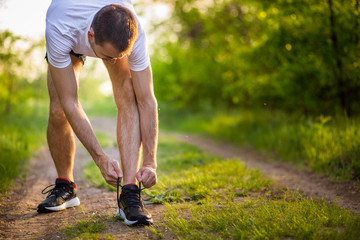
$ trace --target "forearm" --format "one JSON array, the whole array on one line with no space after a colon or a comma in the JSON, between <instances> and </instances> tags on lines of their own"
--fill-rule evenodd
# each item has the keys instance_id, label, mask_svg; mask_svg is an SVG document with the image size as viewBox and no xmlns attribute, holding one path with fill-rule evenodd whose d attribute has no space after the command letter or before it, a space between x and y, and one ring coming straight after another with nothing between
<instances>
[{"instance_id":1,"label":"forearm","mask_svg":"<svg viewBox=\"0 0 360 240\"><path fill-rule=\"evenodd\" d=\"M72 64L71 64L64 68L56 68L49 64L49 68L50 74L62 107L66 116L66 117L75 133L79 139L81 141L92 157L94 161L99 168L106 182L116 187L118 178L122 176L118 162L109 158L103 151L99 143L96 138L90 123L79 101L77 92L78 88L77 83Z\"/></svg>"},{"instance_id":2,"label":"forearm","mask_svg":"<svg viewBox=\"0 0 360 240\"><path fill-rule=\"evenodd\" d=\"M75 100L76 101L66 101L62 103L64 111L69 122L76 135L81 142L88 151L98 166L98 161L104 153L96 137L89 121L79 101Z\"/></svg>"},{"instance_id":3,"label":"forearm","mask_svg":"<svg viewBox=\"0 0 360 240\"><path fill-rule=\"evenodd\" d=\"M140 118L141 139L142 143L143 151L143 167L150 167L156 169L157 165L156 161L156 157L158 134L158 121L157 104L153 89L153 85L151 67L150 64L147 68L141 71L131 71L132 77L133 87L135 92ZM149 186L155 184L152 182Z\"/></svg>"},{"instance_id":4,"label":"forearm","mask_svg":"<svg viewBox=\"0 0 360 240\"><path fill-rule=\"evenodd\" d=\"M154 100L149 101L145 104L138 104L139 108L140 117L141 131L141 135L143 150L143 166L147 166L156 169L157 165L156 160L157 142L158 138L158 119L157 104L155 98Z\"/></svg>"}]
</instances>

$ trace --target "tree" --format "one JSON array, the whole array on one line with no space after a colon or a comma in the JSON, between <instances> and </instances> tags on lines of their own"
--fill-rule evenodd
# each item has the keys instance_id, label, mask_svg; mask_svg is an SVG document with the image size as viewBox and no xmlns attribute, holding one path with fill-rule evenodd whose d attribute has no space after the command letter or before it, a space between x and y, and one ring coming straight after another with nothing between
<instances>
[{"instance_id":1,"label":"tree","mask_svg":"<svg viewBox=\"0 0 360 240\"><path fill-rule=\"evenodd\" d=\"M21 38L12 34L10 31L4 31L0 33L0 64L1 62L0 69L0 77L2 84L0 104L1 102L5 105L3 110L6 114L10 113L12 100L13 98L15 84L17 76L15 72L17 67L21 66L22 64L21 58L14 52L14 47L17 41L19 41Z\"/></svg>"},{"instance_id":2,"label":"tree","mask_svg":"<svg viewBox=\"0 0 360 240\"><path fill-rule=\"evenodd\" d=\"M25 39L15 35L8 30L0 32L0 112L7 114L11 113L13 105L19 103L24 104L29 99L42 97L39 91L45 83L45 76L43 68L37 69L38 67L35 63L34 54L36 51L44 48L44 41L33 41ZM44 51L42 50L40 54L43 54ZM28 63L25 66L24 62Z\"/></svg>"},{"instance_id":3,"label":"tree","mask_svg":"<svg viewBox=\"0 0 360 240\"><path fill-rule=\"evenodd\" d=\"M240 107L261 107L265 102L269 107L291 111L299 111L306 114L332 114L343 112L349 115L359 113L360 83L359 79L360 71L359 18L359 1L320 0L315 2L310 0L296 1L286 0L264 1L257 0L253 1L242 0L204 1L186 0L169 3L172 8L172 18L159 27L163 29L162 39L154 52L153 59L154 72L161 81L155 83L158 98L179 107L189 107L202 108L209 105L227 107L232 109ZM177 34L175 39L171 33Z\"/></svg>"}]
</instances>

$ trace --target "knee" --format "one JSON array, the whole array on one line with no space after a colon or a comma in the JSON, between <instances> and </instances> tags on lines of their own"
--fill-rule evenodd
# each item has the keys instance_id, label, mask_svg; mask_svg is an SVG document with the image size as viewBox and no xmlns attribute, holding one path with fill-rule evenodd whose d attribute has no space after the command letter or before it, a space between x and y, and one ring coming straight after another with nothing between
<instances>
[{"instance_id":1,"label":"knee","mask_svg":"<svg viewBox=\"0 0 360 240\"><path fill-rule=\"evenodd\" d=\"M61 106L51 106L49 112L49 124L51 124L53 126L61 126L68 123L67 119L63 110Z\"/></svg>"}]
</instances>

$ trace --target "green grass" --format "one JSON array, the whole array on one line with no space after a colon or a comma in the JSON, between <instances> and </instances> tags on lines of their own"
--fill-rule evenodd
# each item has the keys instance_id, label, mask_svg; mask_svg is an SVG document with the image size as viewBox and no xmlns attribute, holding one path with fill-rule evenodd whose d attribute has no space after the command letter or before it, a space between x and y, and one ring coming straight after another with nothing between
<instances>
[{"instance_id":1,"label":"green grass","mask_svg":"<svg viewBox=\"0 0 360 240\"><path fill-rule=\"evenodd\" d=\"M202 166L195 166L187 170L179 170L173 173L166 175L159 174L159 183L149 191L148 195L154 203L159 203L177 201L185 201L189 200L193 201L197 201L205 199L221 197L227 194L232 193L241 195L253 191L259 191L265 189L270 186L270 181L262 176L259 171L247 168L238 161L234 160L230 161L225 161L217 158L213 163L206 163Z\"/></svg>"},{"instance_id":2,"label":"green grass","mask_svg":"<svg viewBox=\"0 0 360 240\"><path fill-rule=\"evenodd\" d=\"M79 220L73 225L66 225L66 226L62 228L62 230L68 239L111 239L111 238L107 236L107 237L100 236L99 232L100 233L102 232L106 229L105 218L101 217L97 219L90 218L89 220L84 220L86 219Z\"/></svg>"},{"instance_id":3,"label":"green grass","mask_svg":"<svg viewBox=\"0 0 360 240\"><path fill-rule=\"evenodd\" d=\"M179 142L172 138L163 137L159 139L158 154L158 184L146 192L147 196L144 196L148 203L163 203L165 207L162 212L161 220L146 228L151 239L272 239L356 239L360 234L360 217L331 203L309 199L297 192L273 188L271 181L263 176L258 170L250 169L237 160L227 160L205 153L193 146ZM87 178L91 181L98 182L103 181L101 175L88 174ZM89 169L88 165L85 170Z\"/></svg>"},{"instance_id":4,"label":"green grass","mask_svg":"<svg viewBox=\"0 0 360 240\"><path fill-rule=\"evenodd\" d=\"M100 132L96 131L95 134L102 148L113 147L117 147L117 143L115 139L114 139L110 136L109 135L102 132Z\"/></svg>"},{"instance_id":5,"label":"green grass","mask_svg":"<svg viewBox=\"0 0 360 240\"><path fill-rule=\"evenodd\" d=\"M106 188L111 191L116 191L116 188L106 183L99 169L92 160L85 165L84 171L84 175L85 179L89 181L92 185L101 188Z\"/></svg>"},{"instance_id":6,"label":"green grass","mask_svg":"<svg viewBox=\"0 0 360 240\"><path fill-rule=\"evenodd\" d=\"M97 187L103 188L107 188L108 190L115 191L116 189L110 185L105 182L99 169L92 160L86 164L86 165L84 169L84 174L85 178L89 180L91 184ZM117 144L115 139L114 139L110 136L109 135L102 132L97 132L96 130L95 134L102 148L115 147L117 148Z\"/></svg>"},{"instance_id":7,"label":"green grass","mask_svg":"<svg viewBox=\"0 0 360 240\"><path fill-rule=\"evenodd\" d=\"M158 167L157 172L159 177L157 185L150 190L145 191L150 201L156 203L191 200L195 201L210 197L218 196L226 192L234 192L240 194L245 194L250 191L255 191L265 189L270 186L271 182L269 179L265 179L258 170L250 169L246 167L237 160L224 160L218 157L204 153L195 147L184 143L180 143L172 138L160 138L159 141ZM107 188L112 191L117 190L106 183L97 167L93 162L89 162L84 169L85 178L91 182L94 186Z\"/></svg>"},{"instance_id":8,"label":"green grass","mask_svg":"<svg viewBox=\"0 0 360 240\"><path fill-rule=\"evenodd\" d=\"M0 120L0 193L3 193L10 189L13 179L17 178L25 173L24 169L25 169L28 159L32 156L33 152L45 141L47 115L44 105L37 114L35 114L29 110L28 105L24 104L24 106L14 109L10 115L2 114Z\"/></svg>"},{"instance_id":9,"label":"green grass","mask_svg":"<svg viewBox=\"0 0 360 240\"><path fill-rule=\"evenodd\" d=\"M340 209L334 205L323 202L317 202L306 198L295 192L285 192L283 196L279 199L268 199L264 197L260 197L252 200L238 201L232 198L224 201L210 200L198 205L192 203L167 205L165 210L164 221L149 228L156 238L162 238L170 233L178 239L357 239L360 233L360 216L354 217L350 212Z\"/></svg>"},{"instance_id":10,"label":"green grass","mask_svg":"<svg viewBox=\"0 0 360 240\"><path fill-rule=\"evenodd\" d=\"M197 201L209 198L219 197L230 192L241 195L253 191L257 191L266 189L271 185L271 181L263 177L261 173L257 170L245 167L242 163L237 160L227 160L205 153L194 147L184 143L180 143L171 138L161 138L159 141L158 170L157 170L159 178L158 184L150 190L144 192L151 198L151 202L158 203L177 201Z\"/></svg>"},{"instance_id":11,"label":"green grass","mask_svg":"<svg viewBox=\"0 0 360 240\"><path fill-rule=\"evenodd\" d=\"M187 112L179 113L165 109L163 114L160 114L160 121L165 130L192 132L205 134L240 145L246 148L253 148L274 158L293 163L298 166L312 169L315 172L331 176L334 180L344 181L360 179L360 138L358 137L360 130L360 120L341 117L334 118L321 116L314 118L292 115L292 116L279 112L264 110L260 110L254 111L244 110L237 112L226 113L222 112L218 113L213 112L193 114Z\"/></svg>"}]
</instances>

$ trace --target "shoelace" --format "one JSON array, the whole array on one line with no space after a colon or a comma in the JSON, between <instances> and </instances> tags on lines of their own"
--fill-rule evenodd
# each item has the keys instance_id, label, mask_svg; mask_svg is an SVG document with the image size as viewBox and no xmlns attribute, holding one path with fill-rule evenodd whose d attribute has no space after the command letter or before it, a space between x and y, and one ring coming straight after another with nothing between
<instances>
[{"instance_id":1,"label":"shoelace","mask_svg":"<svg viewBox=\"0 0 360 240\"><path fill-rule=\"evenodd\" d=\"M118 177L117 182L117 200L118 208L120 208L120 201L119 188L122 187L120 183L120 177Z\"/></svg>"},{"instance_id":2,"label":"shoelace","mask_svg":"<svg viewBox=\"0 0 360 240\"><path fill-rule=\"evenodd\" d=\"M139 197L139 201L135 201L134 202L135 198L127 198L132 200L134 201L129 202L128 206L129 205L131 206L135 205L139 205L140 207L142 206L141 202L142 204L141 197L141 191L145 189L144 187L142 190L141 186L141 182L139 182L139 192L138 190ZM120 207L120 196L121 194L119 189L123 187L120 183L120 179L118 176L117 183L117 202L119 209ZM137 193L135 192L130 192L127 194L132 193Z\"/></svg>"},{"instance_id":3,"label":"shoelace","mask_svg":"<svg viewBox=\"0 0 360 240\"><path fill-rule=\"evenodd\" d=\"M48 194L47 196L48 198L51 194L56 193L58 192L61 185L60 185L53 184L49 185L42 190L41 193L44 194ZM48 190L47 189L51 187L54 187Z\"/></svg>"}]
</instances>

